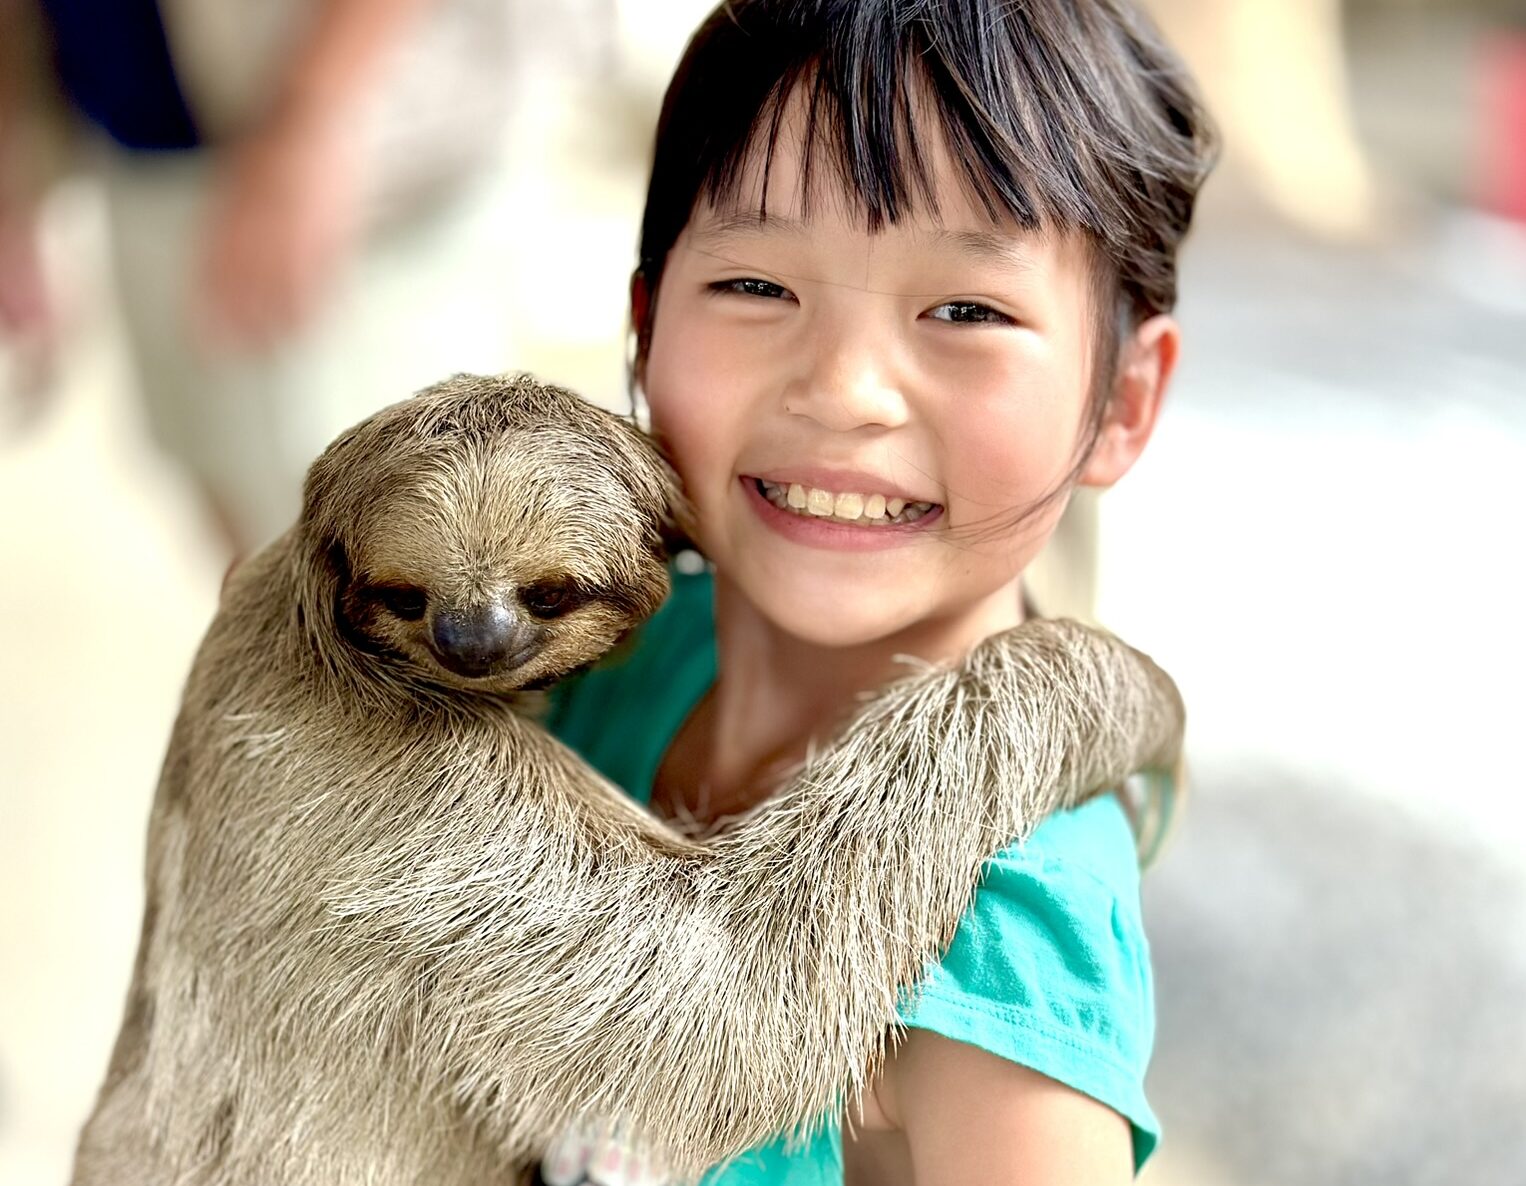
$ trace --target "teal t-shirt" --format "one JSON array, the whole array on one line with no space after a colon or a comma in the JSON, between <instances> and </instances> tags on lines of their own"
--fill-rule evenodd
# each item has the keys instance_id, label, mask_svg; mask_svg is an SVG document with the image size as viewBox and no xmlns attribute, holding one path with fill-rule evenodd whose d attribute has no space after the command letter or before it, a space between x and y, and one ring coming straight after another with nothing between
<instances>
[{"instance_id":1,"label":"teal t-shirt","mask_svg":"<svg viewBox=\"0 0 1526 1186\"><path fill-rule=\"evenodd\" d=\"M948 950L902 1012L904 1025L940 1033L1038 1071L1110 1106L1131 1122L1136 1171L1158 1142L1159 1126L1144 1096L1143 1081L1153 1044L1154 1006L1148 947L1141 924L1138 863L1131 825L1115 797L1105 796L1044 821L1024 844L1013 845L993 858ZM547 723L552 732L640 802L648 801L658 768L672 738L717 675L710 576L674 574L674 592L654 618L601 665L555 688ZM842 1179L841 1129L835 1119L804 1145L779 1138L709 1172L702 1186L840 1186Z\"/></svg>"}]
</instances>

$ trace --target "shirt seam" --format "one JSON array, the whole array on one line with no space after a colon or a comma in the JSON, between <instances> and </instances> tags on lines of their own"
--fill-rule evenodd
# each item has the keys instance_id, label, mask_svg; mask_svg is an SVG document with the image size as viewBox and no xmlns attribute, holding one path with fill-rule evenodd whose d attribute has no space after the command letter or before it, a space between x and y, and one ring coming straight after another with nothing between
<instances>
[{"instance_id":1,"label":"shirt seam","mask_svg":"<svg viewBox=\"0 0 1526 1186\"><path fill-rule=\"evenodd\" d=\"M919 1002L929 1000L957 1009L965 1010L987 1019L1007 1023L1101 1062L1131 1085L1139 1086L1143 1083L1139 1068L1124 1061L1107 1047L1081 1041L1072 1032L1045 1024L1029 1014L1013 1011L1006 1007L962 994L926 990L920 994ZM908 1028L920 1028L938 1032L935 1026L914 1020L901 1022Z\"/></svg>"}]
</instances>

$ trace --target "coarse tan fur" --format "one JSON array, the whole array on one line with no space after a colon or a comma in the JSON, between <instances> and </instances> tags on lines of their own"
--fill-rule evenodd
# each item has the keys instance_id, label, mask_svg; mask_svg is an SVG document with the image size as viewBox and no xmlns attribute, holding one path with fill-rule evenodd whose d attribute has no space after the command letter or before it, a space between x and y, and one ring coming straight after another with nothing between
<instances>
[{"instance_id":1,"label":"coarse tan fur","mask_svg":"<svg viewBox=\"0 0 1526 1186\"><path fill-rule=\"evenodd\" d=\"M988 857L1046 816L1148 767L1171 767L1179 752L1183 710L1172 682L1151 661L1106 634L1067 622L1036 621L982 643L958 667L922 667L879 694L777 794L735 827L704 844L684 839L634 805L526 716L520 692L588 664L657 606L668 588L661 536L678 498L672 475L646 439L622 421L534 380L458 376L371 418L339 439L312 468L299 525L232 575L188 682L149 826L144 924L124 1022L76 1158L75 1186L505 1186L573 1121L619 1116L680 1178L839 1108L877 1070L899 998L948 942ZM458 676L431 651L429 626L438 614L492 602L534 643L505 670Z\"/></svg>"}]
</instances>

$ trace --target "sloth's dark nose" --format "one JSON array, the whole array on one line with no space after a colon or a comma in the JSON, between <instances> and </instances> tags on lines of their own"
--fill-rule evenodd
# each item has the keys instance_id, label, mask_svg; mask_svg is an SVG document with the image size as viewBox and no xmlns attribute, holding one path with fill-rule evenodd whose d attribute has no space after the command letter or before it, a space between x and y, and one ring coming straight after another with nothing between
<instances>
[{"instance_id":1,"label":"sloth's dark nose","mask_svg":"<svg viewBox=\"0 0 1526 1186\"><path fill-rule=\"evenodd\" d=\"M532 636L533 628L518 622L506 608L498 603L461 610L442 610L434 616L431 633L433 648L443 665L456 673L472 677L482 676L500 668L517 665L528 658L536 640Z\"/></svg>"}]
</instances>

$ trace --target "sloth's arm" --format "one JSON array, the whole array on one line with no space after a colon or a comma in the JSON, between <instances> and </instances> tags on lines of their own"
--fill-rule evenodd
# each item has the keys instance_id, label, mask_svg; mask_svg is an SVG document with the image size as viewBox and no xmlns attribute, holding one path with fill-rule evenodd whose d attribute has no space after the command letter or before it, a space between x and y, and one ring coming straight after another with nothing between
<instances>
[{"instance_id":1,"label":"sloth's arm","mask_svg":"<svg viewBox=\"0 0 1526 1186\"><path fill-rule=\"evenodd\" d=\"M918 672L885 690L779 795L707 849L689 848L585 806L608 790L579 762L538 769L531 780L555 791L537 805L534 785L517 790L527 836L518 858L483 878L400 899L351 900L345 914L427 965L436 1030L450 1029L445 1058L462 1094L515 1147L537 1148L579 1114L623 1117L680 1173L697 1172L794 1125L821 1118L862 1087L877 1065L900 997L949 941L987 859L1054 811L1074 805L1141 769L1172 766L1179 752L1183 712L1172 681L1148 659L1106 634L1065 622L1034 622L984 642L959 667Z\"/></svg>"}]
</instances>

